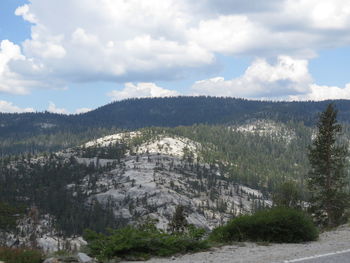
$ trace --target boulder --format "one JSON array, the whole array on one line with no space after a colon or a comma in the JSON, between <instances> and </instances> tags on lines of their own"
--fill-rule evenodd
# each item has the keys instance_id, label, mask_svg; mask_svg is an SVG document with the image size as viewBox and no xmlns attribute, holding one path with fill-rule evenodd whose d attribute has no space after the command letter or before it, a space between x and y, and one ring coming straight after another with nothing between
<instances>
[{"instance_id":1,"label":"boulder","mask_svg":"<svg viewBox=\"0 0 350 263\"><path fill-rule=\"evenodd\" d=\"M43 263L60 263L60 261L56 258L52 258L54 257L46 259L45 259Z\"/></svg>"},{"instance_id":2,"label":"boulder","mask_svg":"<svg viewBox=\"0 0 350 263\"><path fill-rule=\"evenodd\" d=\"M87 255L88 254L82 253L78 253L77 256L79 263L95 263L95 260Z\"/></svg>"},{"instance_id":3,"label":"boulder","mask_svg":"<svg viewBox=\"0 0 350 263\"><path fill-rule=\"evenodd\" d=\"M59 262L66 263L77 263L79 262L77 258L72 256L64 256L66 257L59 258Z\"/></svg>"},{"instance_id":4,"label":"boulder","mask_svg":"<svg viewBox=\"0 0 350 263\"><path fill-rule=\"evenodd\" d=\"M72 257L68 256L70 257L60 257L56 258L54 257L46 259L43 263L79 263L78 259L76 257Z\"/></svg>"}]
</instances>

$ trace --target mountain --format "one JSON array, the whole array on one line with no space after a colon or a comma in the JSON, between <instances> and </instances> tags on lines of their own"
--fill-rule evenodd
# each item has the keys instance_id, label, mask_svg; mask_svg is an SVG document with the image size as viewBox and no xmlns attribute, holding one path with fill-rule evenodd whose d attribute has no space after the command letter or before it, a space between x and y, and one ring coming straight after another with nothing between
<instances>
[{"instance_id":1,"label":"mountain","mask_svg":"<svg viewBox=\"0 0 350 263\"><path fill-rule=\"evenodd\" d=\"M339 110L338 120L345 122L350 122L349 111L350 113L350 100L344 100L311 102L284 102L258 101L232 98L214 97L181 97L159 98L131 99L112 103L82 115L81 116L82 123L90 123L90 126L98 120L98 125L133 129L152 126L162 126L173 127L181 125L186 126L202 123L211 124L239 123L249 119L255 118L259 119L263 118L286 122L291 120L298 121L302 121L308 124L314 124L318 113L324 110L325 106L332 102L334 102Z\"/></svg>"},{"instance_id":2,"label":"mountain","mask_svg":"<svg viewBox=\"0 0 350 263\"><path fill-rule=\"evenodd\" d=\"M17 227L7 233L0 233L0 243L12 244L16 242L22 244L35 244L47 250L57 250L60 243L70 247L82 245L84 241L79 237L87 227L103 233L107 227L116 228L131 223L135 224L149 220L156 220L157 227L166 230L177 206L184 205L188 222L198 227L210 229L228 220L234 216L247 213L271 205L268 195L259 190L237 182L223 167L220 161L208 163L204 154L213 151L214 145L205 145L185 137L172 134L165 130L148 129L138 131L115 134L90 141L80 146L47 155L43 155L3 158L0 163L0 200L14 206L28 207L28 216L20 219L17 223Z\"/></svg>"},{"instance_id":3,"label":"mountain","mask_svg":"<svg viewBox=\"0 0 350 263\"><path fill-rule=\"evenodd\" d=\"M317 118L317 114L323 110L328 103L334 102L339 110L338 118L341 122L350 123L350 101L344 100L313 102L282 102L258 101L230 98L206 97L172 97L170 98L130 99L111 103L86 113L77 115L62 115L45 112L44 113L0 114L0 143L2 155L26 152L54 151L76 145L82 142L127 129L131 130L146 127L163 127L190 126L196 124L240 124L252 119L269 119L279 122L302 122L308 126L314 125Z\"/></svg>"},{"instance_id":4,"label":"mountain","mask_svg":"<svg viewBox=\"0 0 350 263\"><path fill-rule=\"evenodd\" d=\"M279 191L284 182L292 182L298 190L298 197L305 201L308 195L304 183L304 175L308 172L307 149L316 130L299 122L280 122L269 119L251 119L239 124L213 125L198 124L190 126L166 127L153 127L115 133L88 141L74 147L69 147L53 153L30 154L7 156L0 158L0 228L8 228L7 233L0 232L0 243L37 244L47 250L56 250L64 244L69 248L78 247L85 242L80 238L84 230L88 228L103 233L108 227L114 228L155 219L158 228L166 229L169 221L178 205L184 206L189 223L209 229L221 224L234 216L253 212L270 205L274 194ZM16 208L26 208L26 212L13 212L4 220L1 211L10 211L6 205ZM341 140L349 141L350 135L347 125ZM1 209L4 204L6 209Z\"/></svg>"},{"instance_id":5,"label":"mountain","mask_svg":"<svg viewBox=\"0 0 350 263\"><path fill-rule=\"evenodd\" d=\"M308 195L303 179L308 170L307 149L315 133L313 122L318 113L327 102L262 102L220 98L192 97L131 100L113 103L89 113L70 116L46 113L28 114L3 114L0 123L2 131L0 138L2 154L0 160L0 230L0 243L9 245L16 244L38 245L46 250L57 250L64 245L70 249L85 244L80 235L88 228L103 233L108 227L114 228L155 219L158 227L165 230L177 206L184 206L188 221L197 226L210 229L240 214L249 213L271 205L274 193L278 192L284 182L291 182L299 189L298 196L305 201ZM349 143L350 133L348 121L349 101L336 101L343 124L344 130L341 140Z\"/></svg>"}]
</instances>

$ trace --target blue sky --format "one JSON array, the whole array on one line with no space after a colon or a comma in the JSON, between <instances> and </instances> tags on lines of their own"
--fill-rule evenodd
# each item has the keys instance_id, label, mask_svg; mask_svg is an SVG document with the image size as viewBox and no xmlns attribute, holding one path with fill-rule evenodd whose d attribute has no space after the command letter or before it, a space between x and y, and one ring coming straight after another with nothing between
<instances>
[{"instance_id":1,"label":"blue sky","mask_svg":"<svg viewBox=\"0 0 350 263\"><path fill-rule=\"evenodd\" d=\"M133 97L147 97L189 95L206 95L240 97L251 99L300 100L350 99L350 37L350 2L343 0L277 0L264 1L254 0L202 0L199 5L197 1L183 0L144 1L138 0L123 1L119 0L0 0L0 112L49 111L63 113L85 112L113 101Z\"/></svg>"}]
</instances>

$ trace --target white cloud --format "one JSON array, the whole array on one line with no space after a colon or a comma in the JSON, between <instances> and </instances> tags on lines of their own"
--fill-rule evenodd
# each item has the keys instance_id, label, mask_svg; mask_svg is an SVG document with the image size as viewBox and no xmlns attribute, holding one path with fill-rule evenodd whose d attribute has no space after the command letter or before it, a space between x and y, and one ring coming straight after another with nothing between
<instances>
[{"instance_id":1,"label":"white cloud","mask_svg":"<svg viewBox=\"0 0 350 263\"><path fill-rule=\"evenodd\" d=\"M32 108L21 108L15 105L11 102L6 101L2 100L0 100L0 112L9 113L17 113L30 112L34 112L34 109Z\"/></svg>"},{"instance_id":2,"label":"white cloud","mask_svg":"<svg viewBox=\"0 0 350 263\"><path fill-rule=\"evenodd\" d=\"M130 83L126 83L124 89L120 90L114 90L107 94L114 100L121 100L129 98L140 98L161 97L178 96L179 94L177 91L165 89L157 86L156 84L152 83L139 83L135 85L136 84Z\"/></svg>"},{"instance_id":3,"label":"white cloud","mask_svg":"<svg viewBox=\"0 0 350 263\"><path fill-rule=\"evenodd\" d=\"M55 79L47 79L44 74L48 71L42 63L37 63L32 59L28 59L22 54L20 46L17 45L8 40L2 40L0 43L0 92L22 95L28 94L32 88L43 88L62 87L62 81Z\"/></svg>"},{"instance_id":4,"label":"white cloud","mask_svg":"<svg viewBox=\"0 0 350 263\"><path fill-rule=\"evenodd\" d=\"M33 56L44 59L59 59L63 58L66 54L66 52L65 48L61 45L50 41L44 42L32 40L31 41L26 41L24 44L24 48L28 51L28 55L30 53L32 57Z\"/></svg>"},{"instance_id":5,"label":"white cloud","mask_svg":"<svg viewBox=\"0 0 350 263\"><path fill-rule=\"evenodd\" d=\"M238 0L203 0L198 3L202 11L213 12L217 12L221 14L240 13L257 13L269 11L274 11L279 9L283 1L279 0L270 0L266 1L256 0L244 0L246 1Z\"/></svg>"},{"instance_id":6,"label":"white cloud","mask_svg":"<svg viewBox=\"0 0 350 263\"><path fill-rule=\"evenodd\" d=\"M203 46L207 49L211 51L223 53L235 53L237 54L245 52L261 43L257 43L256 39L260 39L260 42L267 34L261 26L254 24L246 15L229 15L225 16L221 16L213 19L200 21L199 26L191 29L188 32L189 39Z\"/></svg>"},{"instance_id":7,"label":"white cloud","mask_svg":"<svg viewBox=\"0 0 350 263\"><path fill-rule=\"evenodd\" d=\"M305 94L295 96L291 96L290 95L289 100L311 100L318 101L332 99L350 99L350 83L346 84L344 88L337 87L335 86L320 86L316 84L314 84L310 85L310 92Z\"/></svg>"},{"instance_id":8,"label":"white cloud","mask_svg":"<svg viewBox=\"0 0 350 263\"><path fill-rule=\"evenodd\" d=\"M328 30L338 30L349 29L350 23L350 5L349 1L345 0L287 0L283 8L283 12L281 13L286 19L288 21L296 23L302 23L304 27L307 27L315 29Z\"/></svg>"},{"instance_id":9,"label":"white cloud","mask_svg":"<svg viewBox=\"0 0 350 263\"><path fill-rule=\"evenodd\" d=\"M29 12L29 6L30 5L26 4L19 7L15 10L15 15L20 16L22 16L24 20L25 20L31 23L38 23L37 18L36 20L35 14Z\"/></svg>"},{"instance_id":10,"label":"white cloud","mask_svg":"<svg viewBox=\"0 0 350 263\"><path fill-rule=\"evenodd\" d=\"M13 104L14 103L3 100L0 100L0 112L7 113L18 113L31 112L35 112L35 109L30 107L24 108L22 108ZM47 111L52 113L65 114L71 114L69 111L64 108L58 108L53 102L49 102L49 105ZM75 110L75 114L79 114L88 112L92 110L91 108L79 108Z\"/></svg>"},{"instance_id":11,"label":"white cloud","mask_svg":"<svg viewBox=\"0 0 350 263\"><path fill-rule=\"evenodd\" d=\"M20 77L15 73L10 70L8 63L11 61L16 61L25 59L21 54L20 47L7 40L3 40L0 44L0 92L12 93L15 94L26 94L27 92L26 88L23 81L21 81Z\"/></svg>"},{"instance_id":12,"label":"white cloud","mask_svg":"<svg viewBox=\"0 0 350 263\"><path fill-rule=\"evenodd\" d=\"M215 66L217 55L246 55L257 57L275 58L280 54L306 59L313 57L319 49L342 47L350 44L350 2L346 0L278 0L265 1L253 0L242 1L234 0L205 0L200 2L189 0L129 0L105 0L101 1L89 0L30 0L30 4L19 7L15 13L31 23L31 37L24 42L21 47L15 46L16 56L6 56L6 59L0 58L0 68L7 69L0 76L0 92L25 93L32 87L55 88L79 82L110 81L122 83L127 82L152 82L183 78L198 71L206 72ZM62 24L62 19L69 22Z\"/></svg>"},{"instance_id":13,"label":"white cloud","mask_svg":"<svg viewBox=\"0 0 350 263\"><path fill-rule=\"evenodd\" d=\"M47 110L48 112L60 114L69 114L69 112L64 108L57 108L55 104L54 103L50 101L49 104L49 106Z\"/></svg>"},{"instance_id":14,"label":"white cloud","mask_svg":"<svg viewBox=\"0 0 350 263\"><path fill-rule=\"evenodd\" d=\"M78 114L84 113L88 112L92 110L91 108L78 108L80 109L76 109L75 113Z\"/></svg>"},{"instance_id":15,"label":"white cloud","mask_svg":"<svg viewBox=\"0 0 350 263\"><path fill-rule=\"evenodd\" d=\"M271 65L265 59L257 59L252 63L241 77L230 80L226 80L222 77L218 77L205 80L197 81L192 87L193 93L203 95L226 96L252 98L277 97L280 97L304 93L309 90L309 84L313 81L308 71L308 64L306 60L294 59L287 56L279 56L275 64Z\"/></svg>"},{"instance_id":16,"label":"white cloud","mask_svg":"<svg viewBox=\"0 0 350 263\"><path fill-rule=\"evenodd\" d=\"M79 114L88 112L92 110L91 108L87 108L85 107L76 109L74 113L72 113L66 109L64 108L58 108L56 105L56 104L51 101L50 100L49 105L47 111L52 113L63 114L68 114L66 115L73 114Z\"/></svg>"},{"instance_id":17,"label":"white cloud","mask_svg":"<svg viewBox=\"0 0 350 263\"><path fill-rule=\"evenodd\" d=\"M332 99L350 99L350 83L343 87L319 85L314 83L309 73L307 60L294 59L287 56L280 56L275 64L269 64L265 59L259 59L255 60L242 76L231 80L225 80L222 76L195 82L192 87L193 95L209 95L218 96L237 97L268 100L272 99L277 100L302 101L309 100L318 101Z\"/></svg>"},{"instance_id":18,"label":"white cloud","mask_svg":"<svg viewBox=\"0 0 350 263\"><path fill-rule=\"evenodd\" d=\"M144 1L135 0L129 1L118 0L114 1L102 1L97 4L95 0L62 0L59 5L53 0L32 0L30 4L19 7L16 11L16 15L21 15L24 19L32 23L31 38L26 40L23 44L23 53L27 59L10 67L14 71L20 73L25 78L30 79L34 78L52 86L65 85L74 82L101 81L117 81L122 82L155 79L162 80L178 78L204 67L209 67L215 61L214 54L185 37L184 33L192 18L185 0ZM32 67L41 68L37 72L33 72ZM70 23L62 23L63 16Z\"/></svg>"}]
</instances>

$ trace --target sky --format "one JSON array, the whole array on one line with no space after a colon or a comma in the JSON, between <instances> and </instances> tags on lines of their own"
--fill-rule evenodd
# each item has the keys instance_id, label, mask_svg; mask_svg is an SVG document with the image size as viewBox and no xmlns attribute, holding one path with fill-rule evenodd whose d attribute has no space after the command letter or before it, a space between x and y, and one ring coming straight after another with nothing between
<instances>
[{"instance_id":1,"label":"sky","mask_svg":"<svg viewBox=\"0 0 350 263\"><path fill-rule=\"evenodd\" d=\"M350 99L350 0L197 0L20 0L0 0L0 112L24 112L47 111L66 114L83 113L113 101L139 97L157 97L187 95L205 95L267 100L305 100Z\"/></svg>"}]
</instances>

